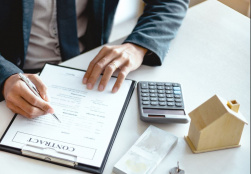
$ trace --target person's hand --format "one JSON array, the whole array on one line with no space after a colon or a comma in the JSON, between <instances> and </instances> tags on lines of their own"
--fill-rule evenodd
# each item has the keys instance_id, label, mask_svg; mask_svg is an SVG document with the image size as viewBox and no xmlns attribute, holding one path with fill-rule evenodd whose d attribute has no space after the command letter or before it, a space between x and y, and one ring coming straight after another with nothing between
<instances>
[{"instance_id":1,"label":"person's hand","mask_svg":"<svg viewBox=\"0 0 251 174\"><path fill-rule=\"evenodd\" d=\"M24 82L20 79L18 74L14 74L7 79L4 84L3 91L4 99L5 97L7 107L13 111L15 113L21 114L22 115L28 118L35 118L35 117L49 113L54 113L53 109L52 108L48 103L48 98L46 94L46 87L42 82L37 75L33 74L25 74L34 84L37 88L40 94L40 95L44 100L41 99L34 94Z\"/></svg>"},{"instance_id":2,"label":"person's hand","mask_svg":"<svg viewBox=\"0 0 251 174\"><path fill-rule=\"evenodd\" d=\"M126 44L115 46L104 46L95 58L91 61L85 74L83 78L83 84L87 84L87 89L92 89L98 78L103 71L103 75L99 84L98 89L99 91L103 91L105 88L109 80L116 69L120 69L119 72L118 77L115 84L114 85L112 91L114 93L118 91L124 80L128 74L130 72L136 69L142 64L144 56L147 51L148 50L144 48L131 43L124 43Z\"/></svg>"}]
</instances>

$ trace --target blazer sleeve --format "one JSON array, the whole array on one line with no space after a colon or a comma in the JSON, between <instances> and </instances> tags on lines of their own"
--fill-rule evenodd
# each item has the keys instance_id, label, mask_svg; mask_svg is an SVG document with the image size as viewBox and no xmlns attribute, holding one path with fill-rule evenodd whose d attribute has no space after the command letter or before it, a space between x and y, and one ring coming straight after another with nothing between
<instances>
[{"instance_id":1,"label":"blazer sleeve","mask_svg":"<svg viewBox=\"0 0 251 174\"><path fill-rule=\"evenodd\" d=\"M8 77L9 77L14 74L22 72L22 70L20 69L12 63L4 58L0 53L0 101L4 100L4 98L2 92L4 84L4 83Z\"/></svg>"},{"instance_id":2,"label":"blazer sleeve","mask_svg":"<svg viewBox=\"0 0 251 174\"><path fill-rule=\"evenodd\" d=\"M141 16L138 20L137 24L132 32L124 42L125 43L133 43L148 49L148 51L144 58L143 64L155 66L157 65L161 65L169 49L170 43L175 36L180 26L188 8L189 0L144 0L145 4L146 3L143 14Z\"/></svg>"}]
</instances>

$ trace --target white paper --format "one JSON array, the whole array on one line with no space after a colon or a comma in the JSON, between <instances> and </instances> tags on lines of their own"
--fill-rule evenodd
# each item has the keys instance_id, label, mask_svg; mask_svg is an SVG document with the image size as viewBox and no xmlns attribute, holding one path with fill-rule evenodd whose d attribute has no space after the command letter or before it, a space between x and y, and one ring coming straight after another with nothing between
<instances>
[{"instance_id":1,"label":"white paper","mask_svg":"<svg viewBox=\"0 0 251 174\"><path fill-rule=\"evenodd\" d=\"M70 154L77 156L77 162L97 167L100 167L107 149L125 101L132 82L131 80L125 80L119 91L114 94L110 92L116 80L117 79L112 77L106 87L105 91L101 92L97 91L98 82L93 90L87 90L85 85L82 84L82 79L85 72L47 64L42 72L40 77L47 87L51 105L54 109L55 113L62 123L59 123L53 116L49 114L33 119L28 119L20 115L17 116L1 143L1 144L19 148L21 148L28 144L38 146L45 148L44 151L52 151L53 155L57 156L57 151ZM72 159L72 155L69 159Z\"/></svg>"},{"instance_id":2,"label":"white paper","mask_svg":"<svg viewBox=\"0 0 251 174\"><path fill-rule=\"evenodd\" d=\"M160 129L154 126L150 125L147 130L143 133L135 143L125 154L115 165L113 169L113 172L117 174L151 174L153 171L161 161L174 146L177 142L178 138L174 135Z\"/></svg>"}]
</instances>

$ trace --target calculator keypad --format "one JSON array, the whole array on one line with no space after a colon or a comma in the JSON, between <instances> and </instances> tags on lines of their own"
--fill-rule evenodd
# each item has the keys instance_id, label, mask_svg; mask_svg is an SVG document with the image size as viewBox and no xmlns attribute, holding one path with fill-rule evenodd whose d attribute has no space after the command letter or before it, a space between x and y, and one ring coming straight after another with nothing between
<instances>
[{"instance_id":1,"label":"calculator keypad","mask_svg":"<svg viewBox=\"0 0 251 174\"><path fill-rule=\"evenodd\" d=\"M146 108L150 108L167 109L184 109L184 106L182 96L181 88L180 84L176 83L150 82L141 82L140 85L140 98L141 102L145 109Z\"/></svg>"}]
</instances>

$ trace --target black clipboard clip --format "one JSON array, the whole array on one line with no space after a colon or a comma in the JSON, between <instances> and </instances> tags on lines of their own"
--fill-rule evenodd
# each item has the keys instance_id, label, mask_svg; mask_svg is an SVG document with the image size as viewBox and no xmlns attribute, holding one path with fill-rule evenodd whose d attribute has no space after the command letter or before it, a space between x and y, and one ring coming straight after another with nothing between
<instances>
[{"instance_id":1,"label":"black clipboard clip","mask_svg":"<svg viewBox=\"0 0 251 174\"><path fill-rule=\"evenodd\" d=\"M22 155L40 159L42 159L42 160L56 163L69 166L74 167L77 165L78 165L77 160L78 157L75 155L68 153L62 152L53 148L49 147L43 147L31 144L25 144L21 150Z\"/></svg>"}]
</instances>

